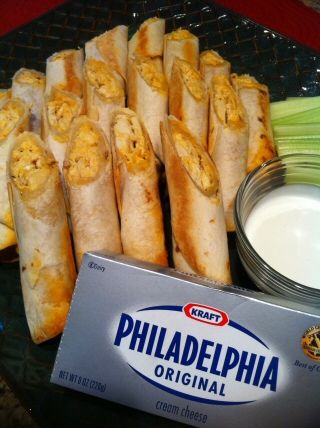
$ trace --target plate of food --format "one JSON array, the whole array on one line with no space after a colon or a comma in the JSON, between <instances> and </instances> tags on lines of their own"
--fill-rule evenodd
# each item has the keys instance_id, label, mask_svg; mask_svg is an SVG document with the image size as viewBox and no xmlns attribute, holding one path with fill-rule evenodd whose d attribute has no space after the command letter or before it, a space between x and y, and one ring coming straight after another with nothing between
<instances>
[{"instance_id":1,"label":"plate of food","mask_svg":"<svg viewBox=\"0 0 320 428\"><path fill-rule=\"evenodd\" d=\"M55 386L49 381L72 291L76 267L80 266L83 253L96 244L131 256L205 276L223 283L231 282L238 287L256 289L242 267L236 250L232 206L237 187L248 172L275 154L269 126L269 102L291 97L319 95L320 56L300 45L214 3L197 0L170 2L163 0L88 3L84 1L72 1L0 39L0 63L1 113L7 124L2 130L1 143L12 137L11 151L6 158L9 174L3 174L2 181L9 184L9 195L1 202L0 211L3 244L0 254L0 365L2 372L17 394L41 426L105 426L105 421L123 426L179 426L176 423ZM44 284L56 284L55 292L46 290L53 299L59 298L59 315L54 301L54 329L34 316L49 317L34 307L33 294L39 265L51 267L42 271ZM254 103L251 120L261 148L248 154L248 119L243 107L249 98ZM219 264L212 270L212 259L198 261L196 252L205 254L218 249L211 245L219 237ZM207 205L213 220L208 229L194 230L186 220L198 216L197 224L203 224ZM226 162L221 141L227 141L237 150L232 166ZM217 170L211 159L224 173L222 196L217 186ZM19 243L19 256L16 251L13 220ZM30 255L30 247L41 253L42 259ZM7 220L10 200L15 218ZM225 216L218 208L217 199L225 205ZM183 197L177 197L179 186L187 189ZM40 224L29 219L34 216L46 219ZM73 244L70 239L68 226L73 229ZM209 235L208 247L202 245ZM79 145L79 141L86 141L86 147ZM192 204L185 195L193 197ZM160 190L156 185L160 176ZM23 301L21 285L25 290Z\"/></svg>"}]
</instances>

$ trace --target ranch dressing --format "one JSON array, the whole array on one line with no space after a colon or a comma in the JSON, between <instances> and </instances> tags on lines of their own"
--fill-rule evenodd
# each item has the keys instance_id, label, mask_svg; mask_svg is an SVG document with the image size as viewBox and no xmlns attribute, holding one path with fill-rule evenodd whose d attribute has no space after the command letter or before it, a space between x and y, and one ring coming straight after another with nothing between
<instances>
[{"instance_id":1,"label":"ranch dressing","mask_svg":"<svg viewBox=\"0 0 320 428\"><path fill-rule=\"evenodd\" d=\"M245 232L251 244L260 256L273 268L284 276L301 284L320 290L320 187L316 186L300 184L292 184L275 189L260 200L249 215L245 225Z\"/></svg>"}]
</instances>

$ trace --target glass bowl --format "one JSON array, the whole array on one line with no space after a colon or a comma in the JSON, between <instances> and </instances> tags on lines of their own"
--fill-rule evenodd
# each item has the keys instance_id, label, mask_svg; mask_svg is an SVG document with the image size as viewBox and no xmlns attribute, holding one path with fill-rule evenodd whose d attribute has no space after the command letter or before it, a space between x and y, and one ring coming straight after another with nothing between
<instances>
[{"instance_id":1,"label":"glass bowl","mask_svg":"<svg viewBox=\"0 0 320 428\"><path fill-rule=\"evenodd\" d=\"M320 186L320 156L311 154L293 154L277 157L264 163L251 172L243 181L237 193L235 204L235 213L236 239L237 247L240 259L249 276L260 290L273 295L285 297L306 304L313 306L320 307L320 289L301 284L287 277L280 273L268 264L257 252L250 242L245 230L245 226L249 215L257 204L263 198L267 196L270 192L283 186L288 186L292 184L300 184L316 186ZM313 232L320 237L320 229ZM320 259L319 261L319 283L320 281Z\"/></svg>"}]
</instances>

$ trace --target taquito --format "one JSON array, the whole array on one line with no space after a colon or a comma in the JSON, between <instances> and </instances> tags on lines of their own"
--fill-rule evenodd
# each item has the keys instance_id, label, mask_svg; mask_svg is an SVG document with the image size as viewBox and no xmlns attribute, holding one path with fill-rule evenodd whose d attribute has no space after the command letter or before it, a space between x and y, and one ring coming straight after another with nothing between
<instances>
[{"instance_id":1,"label":"taquito","mask_svg":"<svg viewBox=\"0 0 320 428\"><path fill-rule=\"evenodd\" d=\"M85 252L90 251L107 250L117 253L121 253L122 249L120 237L120 229L113 177L111 148L98 124L92 121L84 115L74 121L64 163L64 181L67 189L76 257L78 267L80 267L82 257Z\"/></svg>"},{"instance_id":2,"label":"taquito","mask_svg":"<svg viewBox=\"0 0 320 428\"><path fill-rule=\"evenodd\" d=\"M0 108L2 108L2 107L11 97L12 92L11 89L0 89Z\"/></svg>"},{"instance_id":3,"label":"taquito","mask_svg":"<svg viewBox=\"0 0 320 428\"><path fill-rule=\"evenodd\" d=\"M7 101L0 110L0 223L12 229L13 229L13 224L7 188L6 163L7 165L8 158L16 136L23 131L28 129L29 123L29 111L27 105L20 100L11 98ZM4 236L2 239L7 240Z\"/></svg>"},{"instance_id":4,"label":"taquito","mask_svg":"<svg viewBox=\"0 0 320 428\"><path fill-rule=\"evenodd\" d=\"M218 172L213 162L208 154L182 122L171 116L161 125L161 132L164 151L165 166L170 202L173 243L173 252L175 267L179 270L204 276L213 280L225 283L231 283L227 237L223 207L220 189Z\"/></svg>"},{"instance_id":5,"label":"taquito","mask_svg":"<svg viewBox=\"0 0 320 428\"><path fill-rule=\"evenodd\" d=\"M126 80L127 70L128 27L123 25L119 25L95 38L94 38L85 44L85 49L86 59L91 58L105 62L109 67L121 77L123 87Z\"/></svg>"},{"instance_id":6,"label":"taquito","mask_svg":"<svg viewBox=\"0 0 320 428\"><path fill-rule=\"evenodd\" d=\"M125 93L123 85L119 80L119 76L106 62L90 57L85 62L84 72L85 80L85 93L87 114L89 118L98 122L99 123L107 138L110 142L110 129L112 118L114 111L121 107L125 107Z\"/></svg>"},{"instance_id":7,"label":"taquito","mask_svg":"<svg viewBox=\"0 0 320 428\"><path fill-rule=\"evenodd\" d=\"M140 26L137 32L133 35L128 44L128 55L129 59L137 56L149 58L159 57L163 57L163 39L165 31L165 20L157 17L153 17L144 21Z\"/></svg>"},{"instance_id":8,"label":"taquito","mask_svg":"<svg viewBox=\"0 0 320 428\"><path fill-rule=\"evenodd\" d=\"M201 78L200 74L189 62L177 58L174 62L171 75L171 79L169 87L169 113L183 122L201 145L206 148L207 146L208 122L208 97L205 85Z\"/></svg>"},{"instance_id":9,"label":"taquito","mask_svg":"<svg viewBox=\"0 0 320 428\"><path fill-rule=\"evenodd\" d=\"M46 64L46 94L50 94L53 88L55 87L63 91L70 92L80 97L83 95L83 50L70 49L68 50L64 50L54 54L47 59Z\"/></svg>"},{"instance_id":10,"label":"taquito","mask_svg":"<svg viewBox=\"0 0 320 428\"><path fill-rule=\"evenodd\" d=\"M40 135L41 131L41 120L43 107L45 86L46 84L46 79L44 74L35 70L23 68L15 73L12 80L12 97L19 98L26 103L30 110L30 130Z\"/></svg>"},{"instance_id":11,"label":"taquito","mask_svg":"<svg viewBox=\"0 0 320 428\"><path fill-rule=\"evenodd\" d=\"M163 121L168 109L168 86L163 71L162 62L160 58L149 58L135 57L130 63L130 72L128 76L128 84L127 88L128 98L128 107L137 113L148 133L156 156L162 161L163 160L160 132L160 122Z\"/></svg>"},{"instance_id":12,"label":"taquito","mask_svg":"<svg viewBox=\"0 0 320 428\"><path fill-rule=\"evenodd\" d=\"M112 139L114 158L114 170L116 187L119 203L119 208L121 223L121 237L124 254L142 260L166 266L167 262L163 223L163 217L158 188L158 177L156 165L156 159L147 133L134 112L128 109L120 109L114 116L112 128Z\"/></svg>"},{"instance_id":13,"label":"taquito","mask_svg":"<svg viewBox=\"0 0 320 428\"><path fill-rule=\"evenodd\" d=\"M13 214L19 249L20 274L24 304L28 324L34 343L40 343L61 333L64 327L74 286L76 273L75 269L61 183L57 164L53 156L37 134L29 132L24 132L17 138L13 147L8 165L9 185Z\"/></svg>"},{"instance_id":14,"label":"taquito","mask_svg":"<svg viewBox=\"0 0 320 428\"><path fill-rule=\"evenodd\" d=\"M221 185L222 196L225 214L227 231L234 231L235 227L233 217L234 200L239 187L246 174L248 150L248 128L246 114L242 104L238 96L227 77L223 75L217 75L212 78L210 93L210 110L208 148L208 152L214 161L219 173Z\"/></svg>"},{"instance_id":15,"label":"taquito","mask_svg":"<svg viewBox=\"0 0 320 428\"><path fill-rule=\"evenodd\" d=\"M164 36L164 53L163 58L164 70L168 83L171 77L171 72L174 61L176 57L188 61L191 65L197 69L199 68L199 39L194 35L185 29L179 29L170 33L169 33Z\"/></svg>"},{"instance_id":16,"label":"taquito","mask_svg":"<svg viewBox=\"0 0 320 428\"><path fill-rule=\"evenodd\" d=\"M247 75L240 75L232 74L231 77L233 85L238 93L241 100L247 113L249 128L248 157L247 166L247 172L249 172L266 161L274 157L275 153L271 124L270 111L269 92L267 86L259 83L254 77Z\"/></svg>"},{"instance_id":17,"label":"taquito","mask_svg":"<svg viewBox=\"0 0 320 428\"><path fill-rule=\"evenodd\" d=\"M45 95L43 119L43 138L50 148L55 158L58 162L59 169L62 172L63 163L66 149L70 134L71 126L74 119L79 116L82 109L82 99L72 93L53 88L50 94Z\"/></svg>"},{"instance_id":18,"label":"taquito","mask_svg":"<svg viewBox=\"0 0 320 428\"><path fill-rule=\"evenodd\" d=\"M218 54L218 52L211 50L205 50L200 55L200 72L203 79L205 83L207 88L210 89L212 77L218 75L223 75L229 78L230 74L231 64Z\"/></svg>"},{"instance_id":19,"label":"taquito","mask_svg":"<svg viewBox=\"0 0 320 428\"><path fill-rule=\"evenodd\" d=\"M16 235L14 230L5 225L1 223L0 224L0 251L6 248L16 244Z\"/></svg>"}]
</instances>

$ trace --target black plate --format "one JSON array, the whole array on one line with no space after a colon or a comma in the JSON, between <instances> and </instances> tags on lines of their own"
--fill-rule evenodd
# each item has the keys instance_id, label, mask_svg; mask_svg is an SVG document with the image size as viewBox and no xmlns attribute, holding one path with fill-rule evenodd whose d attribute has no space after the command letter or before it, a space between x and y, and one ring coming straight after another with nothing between
<instances>
[{"instance_id":1,"label":"black plate","mask_svg":"<svg viewBox=\"0 0 320 428\"><path fill-rule=\"evenodd\" d=\"M288 96L320 95L320 56L308 49L215 4L198 0L179 1L169 0L146 0L142 1L100 0L70 2L0 39L0 88L11 87L11 77L21 67L34 68L44 72L46 58L56 51L80 46L93 37L119 24L129 25L131 35L143 20L154 15L166 18L167 31L182 27L186 27L199 37L201 50L213 48L230 61L234 72L251 74L269 86L272 101L282 99ZM185 426L180 424L50 384L49 380L58 345L59 339L37 346L31 342L25 318L19 280L18 263L0 265L0 369L28 409L43 427L57 427L100 428L108 426L135 427L172 427ZM235 247L233 234L229 238L234 283L246 287L250 283L240 264Z\"/></svg>"}]
</instances>

